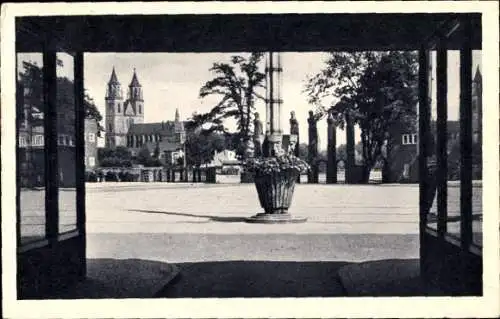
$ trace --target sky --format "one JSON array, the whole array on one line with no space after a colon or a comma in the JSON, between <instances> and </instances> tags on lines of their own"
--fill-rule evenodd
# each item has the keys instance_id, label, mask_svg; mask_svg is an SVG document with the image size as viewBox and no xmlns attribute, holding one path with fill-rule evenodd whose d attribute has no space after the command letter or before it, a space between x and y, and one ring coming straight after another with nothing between
<instances>
[{"instance_id":1,"label":"sky","mask_svg":"<svg viewBox=\"0 0 500 319\"><path fill-rule=\"evenodd\" d=\"M85 57L85 68L84 72L85 84L89 94L93 97L100 110L104 114L104 98L106 90L106 84L109 80L113 66L124 91L130 83L135 67L139 81L143 87L145 122L152 122L166 120L173 120L176 108L179 109L181 120L186 120L195 112L201 113L207 112L220 100L215 95L199 99L199 91L203 84L214 77L209 70L214 62L229 62L230 57L235 54L248 55L248 53L98 53L87 53ZM308 111L313 108L307 102L307 97L303 92L305 81L308 75L312 75L320 71L327 56L325 53L291 53L283 53L283 102L281 120L284 133L289 133L289 120L291 111L295 111L299 125L301 140L305 141L307 137L307 123ZM258 102L256 108L260 115L263 122L265 121L265 106L263 102ZM326 135L326 119L318 124L318 130ZM321 147L326 148L326 139L320 134ZM235 129L234 120L226 126L231 130Z\"/></svg>"},{"instance_id":2,"label":"sky","mask_svg":"<svg viewBox=\"0 0 500 319\"><path fill-rule=\"evenodd\" d=\"M186 120L195 112L201 113L209 111L218 101L218 97L214 96L199 98L199 91L202 85L213 78L210 68L214 62L229 62L230 57L235 54L247 55L249 53L86 53L84 57L84 83L89 95L93 98L101 113L105 118L105 100L106 86L114 66L125 95L135 68L139 81L143 88L145 122L156 122L173 120L176 108L179 109L181 120ZM301 141L307 142L307 123L308 111L314 107L307 103L307 96L303 91L307 77L318 73L323 67L328 54L324 52L286 52L282 54L283 78L283 89L282 93L283 103L281 118L284 134L289 133L289 123L290 111L295 111L299 125ZM458 51L448 51L448 99L449 105L448 116L449 120L458 120L459 78L459 58ZM58 53L58 58L62 59L65 67L58 67L58 76L67 76L73 79L72 68L72 57L64 53ZM325 150L327 145L326 131L327 127L325 118L317 124L321 150ZM28 54L23 53L17 61L20 69L22 60L30 60L42 65L41 54ZM480 51L474 51L473 56L473 77L477 67L481 65ZM263 122L265 122L265 104L259 101L256 106ZM345 131L337 129L337 145L345 143ZM436 95L435 63L433 63L433 80L431 84L432 94ZM229 130L235 130L234 121L226 123ZM435 116L435 98L433 98L432 113ZM356 142L360 140L358 128L356 129ZM431 59L435 61L435 53ZM100 145L104 144L102 139Z\"/></svg>"}]
</instances>

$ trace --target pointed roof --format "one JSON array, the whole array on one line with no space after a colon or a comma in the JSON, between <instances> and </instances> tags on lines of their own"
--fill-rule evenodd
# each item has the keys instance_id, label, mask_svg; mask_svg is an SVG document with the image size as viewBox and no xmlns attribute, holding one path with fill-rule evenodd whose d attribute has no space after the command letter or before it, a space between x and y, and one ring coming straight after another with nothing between
<instances>
[{"instance_id":1,"label":"pointed roof","mask_svg":"<svg viewBox=\"0 0 500 319\"><path fill-rule=\"evenodd\" d=\"M178 108L176 108L175 115L175 122L179 122L180 118Z\"/></svg>"},{"instance_id":2,"label":"pointed roof","mask_svg":"<svg viewBox=\"0 0 500 319\"><path fill-rule=\"evenodd\" d=\"M136 72L136 70L134 67L134 71L132 80L129 86L132 87L139 87L141 86L138 80Z\"/></svg>"},{"instance_id":3,"label":"pointed roof","mask_svg":"<svg viewBox=\"0 0 500 319\"><path fill-rule=\"evenodd\" d=\"M476 74L475 72L474 80L472 81L477 82L481 82L482 80L482 75L480 71L479 64L476 69Z\"/></svg>"},{"instance_id":4,"label":"pointed roof","mask_svg":"<svg viewBox=\"0 0 500 319\"><path fill-rule=\"evenodd\" d=\"M112 73L110 79L108 83L111 84L119 84L115 70L115 68L113 65Z\"/></svg>"}]
</instances>

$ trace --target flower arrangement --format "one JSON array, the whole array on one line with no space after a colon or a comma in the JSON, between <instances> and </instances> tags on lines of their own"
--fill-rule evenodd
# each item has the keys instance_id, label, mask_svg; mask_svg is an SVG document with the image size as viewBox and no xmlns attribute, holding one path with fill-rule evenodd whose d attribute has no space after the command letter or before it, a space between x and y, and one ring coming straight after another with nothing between
<instances>
[{"instance_id":1,"label":"flower arrangement","mask_svg":"<svg viewBox=\"0 0 500 319\"><path fill-rule=\"evenodd\" d=\"M299 173L303 173L307 172L310 168L308 164L303 160L291 154L284 154L273 157L259 157L247 159L244 164L245 170L251 173L256 176L269 175L274 173L278 173L284 171L295 171Z\"/></svg>"}]
</instances>

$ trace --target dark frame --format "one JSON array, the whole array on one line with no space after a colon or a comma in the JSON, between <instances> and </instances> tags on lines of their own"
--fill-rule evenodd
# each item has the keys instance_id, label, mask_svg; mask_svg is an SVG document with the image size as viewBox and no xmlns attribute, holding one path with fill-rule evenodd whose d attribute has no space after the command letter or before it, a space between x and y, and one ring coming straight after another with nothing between
<instances>
[{"instance_id":1,"label":"dark frame","mask_svg":"<svg viewBox=\"0 0 500 319\"><path fill-rule=\"evenodd\" d=\"M440 204L440 237L427 228L426 193L429 189L427 178L427 157L428 151L422 135L430 129L429 108L427 92L429 81L427 71L428 53L434 40L448 38L457 21L468 21L467 32L460 37L466 41L462 44L457 40L441 42L440 47L454 48L461 47L464 59L470 58L470 49L481 45L481 32L472 32L471 27L481 26L480 14L453 14L454 19L450 19L450 14L355 14L324 15L320 14L302 15L250 15L237 18L233 15L169 16L169 20L154 16L117 16L25 17L16 19L16 47L18 52L35 52L42 50L46 54L55 54L63 46L68 46L64 52L74 51L75 83L75 107L80 107L77 117L76 127L78 131L76 143L78 155L77 171L77 231L66 234L57 234L58 223L53 215L56 208L48 213L47 228L50 234L50 245L19 251L18 278L24 278L25 289L21 284L21 296L41 294L42 290L50 287L55 280L78 279L85 276L85 198L83 151L83 59L83 52L101 52L105 51L126 52L138 51L147 52L175 51L180 52L206 52L218 50L230 52L236 49L285 51L294 49L299 51L376 49L403 49L414 50L420 47L420 98L419 147L421 154L419 159L420 189L420 236L421 270L424 277L451 285L449 291L459 294L481 293L482 285L482 262L480 254L474 254L464 247L470 246L470 241L465 236L460 247L450 241L442 229L446 218L444 206ZM471 120L466 108L471 104L470 97L464 95L461 104L461 117L465 124L462 150L469 150L470 144L468 125ZM469 177L463 176L461 208L470 207ZM46 74L55 74L55 62L47 57ZM47 99L50 103L54 81L47 80ZM470 231L469 216L463 216L462 227L465 232ZM114 37L128 21L126 28L129 32L127 37ZM445 105L444 94L446 90L444 86L440 90L440 106ZM438 193L439 202L446 198L446 192L441 189ZM465 169L471 167L467 158L461 158ZM55 183L47 182L52 190L57 189L57 177ZM43 36L38 37L28 30L38 30ZM472 71L465 66L461 71L462 75ZM437 32L429 38L424 38L430 30ZM296 28L297 32L289 33L299 22L302 28ZM445 164L441 155L438 165L443 168ZM400 26L401 18L411 22ZM462 83L462 89L470 88L470 84ZM98 33L105 26L109 32ZM351 29L344 29L341 25L351 25ZM42 287L30 291L29 286ZM52 191L49 196L52 200L56 195ZM444 133L441 122L441 139ZM49 129L54 124L46 123ZM55 167L52 160L49 168ZM438 27L439 21L446 21ZM453 286L455 280L460 284ZM142 32L156 30L160 32ZM161 33L161 40L156 36ZM387 31L401 30L393 33Z\"/></svg>"},{"instance_id":2,"label":"dark frame","mask_svg":"<svg viewBox=\"0 0 500 319\"><path fill-rule=\"evenodd\" d=\"M472 27L470 22L466 19L458 19L438 31L428 43L424 43L420 52L419 95L420 114L419 125L420 152L419 156L420 218L420 262L422 276L430 282L434 283L451 295L482 295L482 257L481 250L471 246L472 238L472 122L472 50L471 37ZM460 52L460 161L461 166L460 193L460 223L461 235L459 239L447 233L447 153L446 149L447 135L447 62L448 38L457 35L462 41ZM438 114L437 123L437 172L436 185L430 184L428 165L429 147L424 138L430 133L430 107L427 93L429 89L429 70L427 66L429 62L429 52L437 49L437 110ZM431 187L437 187L438 224L437 231L427 226L427 216L430 205L426 204L432 191Z\"/></svg>"},{"instance_id":3,"label":"dark frame","mask_svg":"<svg viewBox=\"0 0 500 319\"><path fill-rule=\"evenodd\" d=\"M17 189L17 205L16 209L17 219L16 227L17 231L18 269L17 275L18 283L18 299L35 299L41 297L48 291L64 288L76 281L84 278L86 274L86 244L85 213L84 119L85 117L83 75L83 53L74 54L61 50L54 51L43 50L43 69L44 127L45 145L44 149L45 165L45 238L21 245L20 223L19 172L16 174L18 182ZM57 85L57 51L66 53L73 56L74 82L75 140L75 155L77 159L75 167L76 189L76 229L65 232L59 233L59 206L58 196L59 190L57 148L57 107L56 103ZM23 96L19 93L18 98Z\"/></svg>"}]
</instances>

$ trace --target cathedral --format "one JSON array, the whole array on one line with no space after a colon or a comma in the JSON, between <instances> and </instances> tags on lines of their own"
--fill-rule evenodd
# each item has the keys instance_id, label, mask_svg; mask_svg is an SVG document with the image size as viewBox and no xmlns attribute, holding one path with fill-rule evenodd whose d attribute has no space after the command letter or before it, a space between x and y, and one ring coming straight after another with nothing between
<instances>
[{"instance_id":1,"label":"cathedral","mask_svg":"<svg viewBox=\"0 0 500 319\"><path fill-rule=\"evenodd\" d=\"M135 157L141 149L145 148L149 150L152 156L157 151L160 160L166 164L174 164L180 159L184 158L184 146L186 134L184 127L184 122L180 120L179 112L176 108L174 121L166 121L155 123L144 123L144 115L145 111L142 87L140 83L135 69L125 98L114 67L110 79L107 85L107 90L105 98L106 110L106 136L105 143L106 147L113 148L119 146L127 147Z\"/></svg>"}]
</instances>

